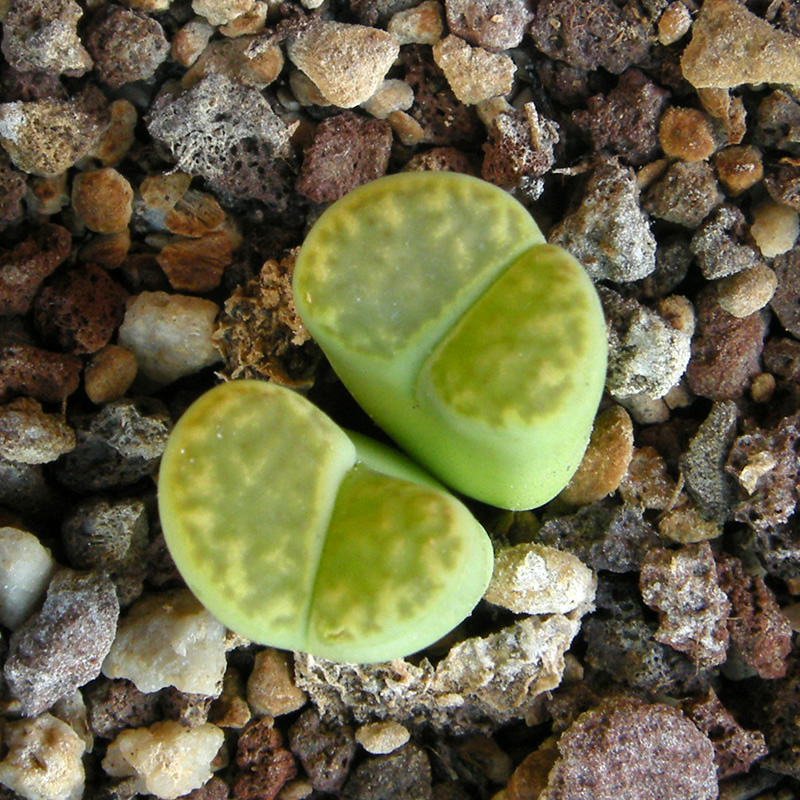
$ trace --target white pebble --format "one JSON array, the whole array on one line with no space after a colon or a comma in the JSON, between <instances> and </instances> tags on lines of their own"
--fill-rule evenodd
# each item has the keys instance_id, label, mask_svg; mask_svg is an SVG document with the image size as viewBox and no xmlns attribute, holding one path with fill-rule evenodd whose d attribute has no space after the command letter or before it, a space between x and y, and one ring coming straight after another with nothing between
<instances>
[{"instance_id":1,"label":"white pebble","mask_svg":"<svg viewBox=\"0 0 800 800\"><path fill-rule=\"evenodd\" d=\"M27 532L10 527L2 527L0 531L0 624L13 630L20 626L37 608L46 591L56 566L49 550L43 546L35 536Z\"/></svg>"},{"instance_id":2,"label":"white pebble","mask_svg":"<svg viewBox=\"0 0 800 800\"><path fill-rule=\"evenodd\" d=\"M163 800L172 800L203 786L212 776L211 764L223 743L224 737L222 730L213 724L207 723L194 728L187 728L172 720L156 722L148 728L124 729L109 746L102 765L107 774L113 777L134 777L139 779L136 791L143 794L151 794Z\"/></svg>"},{"instance_id":3,"label":"white pebble","mask_svg":"<svg viewBox=\"0 0 800 800\"><path fill-rule=\"evenodd\" d=\"M765 201L754 210L754 221L750 229L752 235L762 254L766 257L771 258L786 252L792 248L800 231L800 215L792 208L770 201Z\"/></svg>"},{"instance_id":4,"label":"white pebble","mask_svg":"<svg viewBox=\"0 0 800 800\"><path fill-rule=\"evenodd\" d=\"M81 738L65 723L46 713L37 717L7 723L3 732L3 745L8 748L7 756L0 764L0 782L27 800L80 800L83 794L85 776L82 760L85 747Z\"/></svg>"},{"instance_id":5,"label":"white pebble","mask_svg":"<svg viewBox=\"0 0 800 800\"><path fill-rule=\"evenodd\" d=\"M226 666L226 629L194 597L187 589L148 596L136 602L120 622L114 643L103 664L103 674L110 678L125 678L132 681L141 692L150 693L172 685L183 692L214 696L219 695Z\"/></svg>"},{"instance_id":6,"label":"white pebble","mask_svg":"<svg viewBox=\"0 0 800 800\"><path fill-rule=\"evenodd\" d=\"M123 323L119 330L119 344L133 352L136 358L139 373L157 386L164 386L180 378L197 372L220 361L221 357L211 342L219 307L211 301L200 298L162 292L144 292L129 300Z\"/></svg>"}]
</instances>

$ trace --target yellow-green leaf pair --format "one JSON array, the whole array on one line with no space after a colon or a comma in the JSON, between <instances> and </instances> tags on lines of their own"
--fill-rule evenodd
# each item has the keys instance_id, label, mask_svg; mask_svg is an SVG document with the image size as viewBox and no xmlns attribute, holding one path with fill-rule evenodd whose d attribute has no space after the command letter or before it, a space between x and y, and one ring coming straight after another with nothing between
<instances>
[{"instance_id":1,"label":"yellow-green leaf pair","mask_svg":"<svg viewBox=\"0 0 800 800\"><path fill-rule=\"evenodd\" d=\"M444 484L471 497L508 509L531 508L545 503L563 488L581 461L603 387L606 349L605 327L600 303L584 270L567 252L547 244L527 211L508 194L480 180L450 173L407 173L373 181L339 200L320 217L300 250L294 277L295 302L301 317L354 397L400 446ZM434 642L467 616L486 588L493 567L490 539L464 506L406 457L362 437L346 433L301 396L271 384L241 381L220 386L199 399L176 425L163 459L159 482L159 506L166 539L179 570L200 600L227 626L255 641L344 661L378 661L406 655Z\"/></svg>"}]
</instances>

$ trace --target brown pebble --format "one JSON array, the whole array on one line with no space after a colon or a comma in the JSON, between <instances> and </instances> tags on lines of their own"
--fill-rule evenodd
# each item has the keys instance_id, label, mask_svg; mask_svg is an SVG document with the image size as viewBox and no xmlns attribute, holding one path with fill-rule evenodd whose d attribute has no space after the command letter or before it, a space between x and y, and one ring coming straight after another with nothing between
<instances>
[{"instance_id":1,"label":"brown pebble","mask_svg":"<svg viewBox=\"0 0 800 800\"><path fill-rule=\"evenodd\" d=\"M100 161L103 167L110 167L120 162L129 151L135 139L135 129L138 119L136 108L132 103L125 99L117 99L110 104L111 123L101 139L92 152L92 156Z\"/></svg>"},{"instance_id":2,"label":"brown pebble","mask_svg":"<svg viewBox=\"0 0 800 800\"><path fill-rule=\"evenodd\" d=\"M38 214L49 216L58 213L69 204L70 200L68 189L68 175L66 171L58 175L51 177L37 177L32 180L30 188L35 201L34 206Z\"/></svg>"},{"instance_id":3,"label":"brown pebble","mask_svg":"<svg viewBox=\"0 0 800 800\"><path fill-rule=\"evenodd\" d=\"M232 262L233 246L226 232L213 232L196 239L176 239L162 248L157 257L157 261L164 271L173 289L177 291L185 291L201 293L217 288L220 284L225 267Z\"/></svg>"},{"instance_id":4,"label":"brown pebble","mask_svg":"<svg viewBox=\"0 0 800 800\"><path fill-rule=\"evenodd\" d=\"M84 377L84 388L87 395L92 402L99 405L121 398L130 387L136 375L137 368L135 356L129 350L113 344L108 344L93 355L91 362L87 366Z\"/></svg>"},{"instance_id":5,"label":"brown pebble","mask_svg":"<svg viewBox=\"0 0 800 800\"><path fill-rule=\"evenodd\" d=\"M514 771L505 790L505 800L530 800L530 798L538 798L546 786L549 774L559 755L555 737L550 737L538 749L526 757Z\"/></svg>"},{"instance_id":6,"label":"brown pebble","mask_svg":"<svg viewBox=\"0 0 800 800\"><path fill-rule=\"evenodd\" d=\"M188 190L176 203L166 216L164 222L166 228L173 234L195 238L201 237L221 225L225 218L225 213L214 197L208 194L192 190Z\"/></svg>"},{"instance_id":7,"label":"brown pebble","mask_svg":"<svg viewBox=\"0 0 800 800\"><path fill-rule=\"evenodd\" d=\"M716 283L719 303L722 308L734 316L740 318L746 317L766 306L774 295L777 285L777 278L773 270L763 263L758 263L752 268L722 279Z\"/></svg>"},{"instance_id":8,"label":"brown pebble","mask_svg":"<svg viewBox=\"0 0 800 800\"><path fill-rule=\"evenodd\" d=\"M715 154L713 160L720 182L729 195L735 196L740 194L753 186L763 179L763 168L761 150L751 145L736 145L722 150Z\"/></svg>"},{"instance_id":9,"label":"brown pebble","mask_svg":"<svg viewBox=\"0 0 800 800\"><path fill-rule=\"evenodd\" d=\"M659 519L658 530L660 535L673 541L685 544L701 542L719 537L722 533L722 527L717 521L706 519L694 505L688 503L680 507L669 510Z\"/></svg>"},{"instance_id":10,"label":"brown pebble","mask_svg":"<svg viewBox=\"0 0 800 800\"><path fill-rule=\"evenodd\" d=\"M612 406L597 415L589 444L578 469L560 496L565 502L575 505L585 505L600 499L615 491L626 473L633 454L633 428L631 419L626 410L620 406Z\"/></svg>"},{"instance_id":11,"label":"brown pebble","mask_svg":"<svg viewBox=\"0 0 800 800\"><path fill-rule=\"evenodd\" d=\"M419 122L406 112L398 110L389 114L387 119L400 142L408 147L412 147L423 141L425 134L423 129Z\"/></svg>"},{"instance_id":12,"label":"brown pebble","mask_svg":"<svg viewBox=\"0 0 800 800\"><path fill-rule=\"evenodd\" d=\"M774 393L776 386L776 381L774 376L770 373L761 373L754 378L750 388L751 395L755 403L768 403L771 399Z\"/></svg>"},{"instance_id":13,"label":"brown pebble","mask_svg":"<svg viewBox=\"0 0 800 800\"><path fill-rule=\"evenodd\" d=\"M61 353L56 353L28 345L14 345L0 349L0 403L16 395L29 395L43 402L59 402L73 393L79 386L82 363L77 356Z\"/></svg>"},{"instance_id":14,"label":"brown pebble","mask_svg":"<svg viewBox=\"0 0 800 800\"><path fill-rule=\"evenodd\" d=\"M691 26L692 19L689 10L681 0L676 0L667 7L659 19L658 24L658 39L659 43L665 46L672 44L680 39L687 33Z\"/></svg>"},{"instance_id":15,"label":"brown pebble","mask_svg":"<svg viewBox=\"0 0 800 800\"><path fill-rule=\"evenodd\" d=\"M661 119L659 129L659 140L664 152L668 157L681 159L685 161L701 161L711 156L716 148L716 142L711 124L707 116L696 109L673 107L667 109Z\"/></svg>"},{"instance_id":16,"label":"brown pebble","mask_svg":"<svg viewBox=\"0 0 800 800\"><path fill-rule=\"evenodd\" d=\"M82 245L78 255L79 260L83 262L92 262L106 269L113 269L121 265L127 256L131 245L130 230L127 228L118 233L98 235L88 240Z\"/></svg>"},{"instance_id":17,"label":"brown pebble","mask_svg":"<svg viewBox=\"0 0 800 800\"><path fill-rule=\"evenodd\" d=\"M112 167L77 174L74 178L72 192L72 207L88 228L96 233L109 234L120 232L128 226L132 213L133 190L127 180Z\"/></svg>"},{"instance_id":18,"label":"brown pebble","mask_svg":"<svg viewBox=\"0 0 800 800\"><path fill-rule=\"evenodd\" d=\"M666 462L656 449L650 445L634 449L627 473L622 480L619 487L620 494L627 505L642 506L647 509L666 510L674 504L677 493L676 481L668 474Z\"/></svg>"},{"instance_id":19,"label":"brown pebble","mask_svg":"<svg viewBox=\"0 0 800 800\"><path fill-rule=\"evenodd\" d=\"M297 710L307 703L307 694L295 685L293 674L293 664L288 653L272 648L266 648L257 654L252 672L247 683L247 700L255 715L277 717Z\"/></svg>"}]
</instances>

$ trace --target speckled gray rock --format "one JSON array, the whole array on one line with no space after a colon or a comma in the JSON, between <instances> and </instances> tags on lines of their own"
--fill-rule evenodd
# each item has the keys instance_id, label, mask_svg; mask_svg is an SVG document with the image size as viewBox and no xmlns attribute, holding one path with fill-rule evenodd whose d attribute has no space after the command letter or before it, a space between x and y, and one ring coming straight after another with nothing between
<instances>
[{"instance_id":1,"label":"speckled gray rock","mask_svg":"<svg viewBox=\"0 0 800 800\"><path fill-rule=\"evenodd\" d=\"M137 499L111 499L94 497L73 507L62 522L62 537L70 564L79 569L102 567L108 571L116 587L121 605L126 606L141 594L147 566L146 558L149 528L144 502Z\"/></svg>"},{"instance_id":2,"label":"speckled gray rock","mask_svg":"<svg viewBox=\"0 0 800 800\"><path fill-rule=\"evenodd\" d=\"M78 36L77 25L84 12L75 0L13 0L3 21L2 51L11 66L21 72L49 72L74 76L82 75L92 67L92 60Z\"/></svg>"},{"instance_id":3,"label":"speckled gray rock","mask_svg":"<svg viewBox=\"0 0 800 800\"><path fill-rule=\"evenodd\" d=\"M750 269L763 262L754 248L742 242L746 229L746 222L743 212L734 206L724 205L716 209L703 223L690 240L690 248L696 258L704 277L713 280L735 274Z\"/></svg>"},{"instance_id":4,"label":"speckled gray rock","mask_svg":"<svg viewBox=\"0 0 800 800\"><path fill-rule=\"evenodd\" d=\"M74 491L85 492L130 485L155 471L158 459L163 451L171 426L169 415L161 403L153 399L142 399L138 401L124 399L107 404L96 414L76 419L77 447L56 462L54 471L59 481Z\"/></svg>"},{"instance_id":5,"label":"speckled gray rock","mask_svg":"<svg viewBox=\"0 0 800 800\"><path fill-rule=\"evenodd\" d=\"M347 725L327 725L315 709L311 708L302 713L289 730L288 739L291 750L300 760L315 790L319 792L334 793L340 790L347 776L350 765L357 748L352 728Z\"/></svg>"},{"instance_id":6,"label":"speckled gray rock","mask_svg":"<svg viewBox=\"0 0 800 800\"><path fill-rule=\"evenodd\" d=\"M390 754L371 757L360 764L348 780L341 793L342 800L433 800L431 764L427 753L417 744L410 743Z\"/></svg>"},{"instance_id":7,"label":"speckled gray rock","mask_svg":"<svg viewBox=\"0 0 800 800\"><path fill-rule=\"evenodd\" d=\"M608 158L600 161L593 171L578 206L553 228L549 237L550 242L561 246L571 252L584 266L594 280L606 279L618 282L642 279L654 271L656 264L656 241L650 230L649 220L640 208L639 191L633 169L623 166L616 158Z\"/></svg>"},{"instance_id":8,"label":"speckled gray rock","mask_svg":"<svg viewBox=\"0 0 800 800\"><path fill-rule=\"evenodd\" d=\"M450 32L477 46L494 51L508 50L519 45L533 17L528 4L522 0L446 0L445 7Z\"/></svg>"},{"instance_id":9,"label":"speckled gray rock","mask_svg":"<svg viewBox=\"0 0 800 800\"><path fill-rule=\"evenodd\" d=\"M260 200L273 213L285 211L289 187L289 167L293 160L289 130L259 91L254 88L240 85L219 74L210 74L188 91L175 98L165 94L156 99L151 108L147 123L150 136L166 147L176 162L177 169L202 177L223 194L234 198Z\"/></svg>"},{"instance_id":10,"label":"speckled gray rock","mask_svg":"<svg viewBox=\"0 0 800 800\"><path fill-rule=\"evenodd\" d=\"M649 188L643 199L643 208L655 217L690 228L695 228L725 199L720 189L713 166L704 161L693 162L677 161L669 166L665 174Z\"/></svg>"},{"instance_id":11,"label":"speckled gray rock","mask_svg":"<svg viewBox=\"0 0 800 800\"><path fill-rule=\"evenodd\" d=\"M36 399L23 397L11 401L0 407L0 455L10 460L30 464L38 464L51 462L75 447L75 432L58 414L45 413Z\"/></svg>"},{"instance_id":12,"label":"speckled gray rock","mask_svg":"<svg viewBox=\"0 0 800 800\"><path fill-rule=\"evenodd\" d=\"M99 675L102 662L109 650L115 637L119 606L114 586L107 577L99 573L78 573L71 570L62 570L52 579L43 608L12 635L4 673L12 694L20 700L23 712L26 716L36 716Z\"/></svg>"}]
</instances>

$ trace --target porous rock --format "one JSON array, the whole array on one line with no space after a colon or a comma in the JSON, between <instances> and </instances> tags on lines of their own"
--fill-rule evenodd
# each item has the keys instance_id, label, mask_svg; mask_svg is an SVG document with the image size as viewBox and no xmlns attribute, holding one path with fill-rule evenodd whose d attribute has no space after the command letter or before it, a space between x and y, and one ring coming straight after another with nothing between
<instances>
[{"instance_id":1,"label":"porous rock","mask_svg":"<svg viewBox=\"0 0 800 800\"><path fill-rule=\"evenodd\" d=\"M27 800L73 800L82 796L85 782L85 773L82 759L85 749L85 743L69 725L46 712L34 718L5 723L3 741L8 751L0 765L0 782L12 792L14 798L21 797Z\"/></svg>"},{"instance_id":2,"label":"porous rock","mask_svg":"<svg viewBox=\"0 0 800 800\"><path fill-rule=\"evenodd\" d=\"M2 51L10 65L21 72L47 72L80 77L92 67L92 59L82 44L77 28L84 11L75 0L14 0L3 19Z\"/></svg>"},{"instance_id":3,"label":"porous rock","mask_svg":"<svg viewBox=\"0 0 800 800\"><path fill-rule=\"evenodd\" d=\"M664 175L649 188L643 199L643 208L657 218L690 228L695 228L723 201L724 197L718 185L713 167L704 161L693 162L677 161L670 165Z\"/></svg>"},{"instance_id":4,"label":"porous rock","mask_svg":"<svg viewBox=\"0 0 800 800\"><path fill-rule=\"evenodd\" d=\"M296 37L289 40L287 47L288 58L310 78L329 102L341 108L351 108L364 102L375 92L398 55L399 46L394 38L385 31L375 28L332 21L323 21L310 26Z\"/></svg>"},{"instance_id":5,"label":"porous rock","mask_svg":"<svg viewBox=\"0 0 800 800\"><path fill-rule=\"evenodd\" d=\"M754 248L741 242L746 230L744 214L736 206L724 205L719 207L705 220L692 237L689 247L695 256L705 278L712 280L724 277L750 269L763 262Z\"/></svg>"},{"instance_id":6,"label":"porous rock","mask_svg":"<svg viewBox=\"0 0 800 800\"><path fill-rule=\"evenodd\" d=\"M632 169L624 166L615 158L604 158L599 161L592 172L578 204L551 232L548 238L551 243L559 245L570 251L585 267L592 278L597 280L628 281L644 278L655 269L656 244L647 217L641 210L637 183Z\"/></svg>"},{"instance_id":7,"label":"porous rock","mask_svg":"<svg viewBox=\"0 0 800 800\"><path fill-rule=\"evenodd\" d=\"M11 638L8 658L3 672L12 694L18 698L25 716L36 716L49 708L58 700L69 695L100 674L100 667L114 640L119 612L119 605L113 585L107 577L97 573L78 573L62 569L50 582L43 608L15 631Z\"/></svg>"},{"instance_id":8,"label":"porous rock","mask_svg":"<svg viewBox=\"0 0 800 800\"><path fill-rule=\"evenodd\" d=\"M150 135L167 148L176 162L177 169L202 177L222 195L233 198L258 200L265 204L271 213L283 213L286 209L290 165L293 160L288 129L258 89L235 83L222 75L213 72L187 91L174 98L165 93L156 99L150 109L147 124Z\"/></svg>"},{"instance_id":9,"label":"porous rock","mask_svg":"<svg viewBox=\"0 0 800 800\"><path fill-rule=\"evenodd\" d=\"M121 621L116 639L103 665L103 674L110 678L125 678L132 681L142 692L153 692L171 685L184 692L214 696L220 693L225 667L225 628L185 589L155 594L139 599L128 611Z\"/></svg>"},{"instance_id":10,"label":"porous rock","mask_svg":"<svg viewBox=\"0 0 800 800\"><path fill-rule=\"evenodd\" d=\"M210 723L190 729L170 720L163 720L145 728L123 730L110 744L102 763L104 771L113 777L135 777L134 791L153 795L162 800L173 800L201 786L212 777L211 764L223 742L224 736L221 730Z\"/></svg>"},{"instance_id":11,"label":"porous rock","mask_svg":"<svg viewBox=\"0 0 800 800\"><path fill-rule=\"evenodd\" d=\"M256 654L253 669L247 681L247 702L255 715L277 717L297 710L307 703L307 695L295 685L293 665L290 654L274 648L265 648Z\"/></svg>"},{"instance_id":12,"label":"porous rock","mask_svg":"<svg viewBox=\"0 0 800 800\"><path fill-rule=\"evenodd\" d=\"M492 579L484 595L487 601L516 613L531 614L566 614L579 608L589 606L593 603L596 584L596 577L577 557L548 546L532 543L524 543L500 550L496 555Z\"/></svg>"},{"instance_id":13,"label":"porous rock","mask_svg":"<svg viewBox=\"0 0 800 800\"><path fill-rule=\"evenodd\" d=\"M0 406L0 455L10 460L31 464L41 464L53 461L63 454L73 449L75 445L75 433L59 414L46 413L36 399L23 397Z\"/></svg>"},{"instance_id":14,"label":"porous rock","mask_svg":"<svg viewBox=\"0 0 800 800\"><path fill-rule=\"evenodd\" d=\"M712 743L680 711L661 703L648 704L632 699L623 698L610 700L581 715L557 742L559 754L540 800L562 800L579 797L591 797L595 800L616 800L627 797L651 798L657 800L680 797L696 800L716 800L718 788Z\"/></svg>"},{"instance_id":15,"label":"porous rock","mask_svg":"<svg viewBox=\"0 0 800 800\"><path fill-rule=\"evenodd\" d=\"M390 754L370 757L360 764L354 771L342 790L341 797L345 800L433 800L431 766L427 753L418 745L410 743Z\"/></svg>"},{"instance_id":16,"label":"porous rock","mask_svg":"<svg viewBox=\"0 0 800 800\"><path fill-rule=\"evenodd\" d=\"M44 402L59 402L77 390L80 382L81 360L76 355L57 353L27 344L18 344L0 348L0 403L18 395L27 395Z\"/></svg>"},{"instance_id":17,"label":"porous rock","mask_svg":"<svg viewBox=\"0 0 800 800\"><path fill-rule=\"evenodd\" d=\"M0 624L12 630L16 629L35 611L44 595L57 565L48 548L44 547L34 535L25 531L6 526L0 528Z\"/></svg>"},{"instance_id":18,"label":"porous rock","mask_svg":"<svg viewBox=\"0 0 800 800\"><path fill-rule=\"evenodd\" d=\"M160 698L156 693L146 694L138 690L132 682L125 680L109 680L102 677L84 689L87 711L87 720L94 736L111 739L127 728L147 727L161 717Z\"/></svg>"},{"instance_id":19,"label":"porous rock","mask_svg":"<svg viewBox=\"0 0 800 800\"><path fill-rule=\"evenodd\" d=\"M357 748L352 728L348 725L326 724L314 708L309 708L294 722L289 730L289 744L293 753L297 755L315 790L324 793L336 793L342 788Z\"/></svg>"},{"instance_id":20,"label":"porous rock","mask_svg":"<svg viewBox=\"0 0 800 800\"><path fill-rule=\"evenodd\" d=\"M447 0L445 4L448 26L451 33L474 45L492 51L502 51L517 47L520 43L533 16L527 4L519 0Z\"/></svg>"},{"instance_id":21,"label":"porous rock","mask_svg":"<svg viewBox=\"0 0 800 800\"><path fill-rule=\"evenodd\" d=\"M273 727L270 718L264 718L248 725L239 737L236 755L237 774L233 786L234 797L244 800L271 800L278 794L285 784L296 776L297 769L293 754L284 746L282 734Z\"/></svg>"},{"instance_id":22,"label":"porous rock","mask_svg":"<svg viewBox=\"0 0 800 800\"><path fill-rule=\"evenodd\" d=\"M713 553L707 542L682 546L681 550L673 551L658 547L644 557L640 577L640 587L645 603L659 612L660 623L655 635L656 640L687 654L700 669L724 663L730 638L727 626L730 610L730 602L719 586Z\"/></svg>"},{"instance_id":23,"label":"porous rock","mask_svg":"<svg viewBox=\"0 0 800 800\"><path fill-rule=\"evenodd\" d=\"M459 101L467 105L473 105L491 98L508 94L512 87L516 68L511 58L504 54L492 53L479 47L473 47L457 36L451 34L433 45L433 56L436 63L442 70L454 94Z\"/></svg>"}]
</instances>

